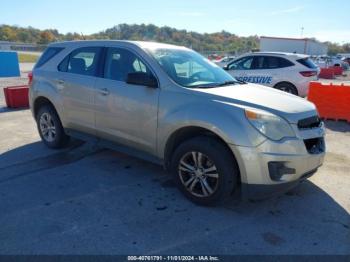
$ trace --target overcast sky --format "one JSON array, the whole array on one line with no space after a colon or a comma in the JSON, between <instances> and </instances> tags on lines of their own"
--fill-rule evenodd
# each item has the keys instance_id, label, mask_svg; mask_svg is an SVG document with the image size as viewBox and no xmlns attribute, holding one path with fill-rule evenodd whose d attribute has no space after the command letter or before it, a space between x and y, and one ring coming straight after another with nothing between
<instances>
[{"instance_id":1,"label":"overcast sky","mask_svg":"<svg viewBox=\"0 0 350 262\"><path fill-rule=\"evenodd\" d=\"M95 33L121 23L150 23L160 26L166 25L174 28L209 33L224 30L242 36L254 35L265 36L294 37L315 37L322 41L331 41L341 43L350 42L350 0L331 0L327 1L305 0L264 0L183 0L131 0L127 1L113 0L62 0L58 1L40 0L25 1L21 0L3 0L0 7L0 24L20 25L25 27L30 26L41 29L54 28L63 33L72 32L77 32L85 34ZM302 27L304 28L302 36Z\"/></svg>"}]
</instances>

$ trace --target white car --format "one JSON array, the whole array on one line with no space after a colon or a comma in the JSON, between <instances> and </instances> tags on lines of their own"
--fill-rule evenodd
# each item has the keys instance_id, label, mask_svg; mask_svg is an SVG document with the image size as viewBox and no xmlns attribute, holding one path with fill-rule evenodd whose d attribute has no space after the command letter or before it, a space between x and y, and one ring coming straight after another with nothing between
<instances>
[{"instance_id":1,"label":"white car","mask_svg":"<svg viewBox=\"0 0 350 262\"><path fill-rule=\"evenodd\" d=\"M242 55L223 68L240 81L259 84L271 87L303 97L307 96L310 81L314 81L318 79L318 75L320 71L319 67L313 63L309 56L300 54L288 53L262 52L255 52Z\"/></svg>"}]
</instances>

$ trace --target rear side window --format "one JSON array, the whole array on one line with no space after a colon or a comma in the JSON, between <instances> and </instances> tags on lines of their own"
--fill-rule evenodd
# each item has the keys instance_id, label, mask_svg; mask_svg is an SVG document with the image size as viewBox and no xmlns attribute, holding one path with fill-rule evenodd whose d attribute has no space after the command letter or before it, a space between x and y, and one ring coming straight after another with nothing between
<instances>
[{"instance_id":1,"label":"rear side window","mask_svg":"<svg viewBox=\"0 0 350 262\"><path fill-rule=\"evenodd\" d=\"M275 69L289 67L294 65L293 63L288 60L284 58L272 56L255 56L254 59L252 66L252 69Z\"/></svg>"},{"instance_id":2,"label":"rear side window","mask_svg":"<svg viewBox=\"0 0 350 262\"><path fill-rule=\"evenodd\" d=\"M309 58L305 58L301 59L298 59L297 62L303 65L308 68L312 69L316 69L317 67L317 65Z\"/></svg>"},{"instance_id":3,"label":"rear side window","mask_svg":"<svg viewBox=\"0 0 350 262\"><path fill-rule=\"evenodd\" d=\"M58 71L65 72L76 74L93 76L97 76L99 58L101 53L102 47L86 47L80 48L75 50L70 54L62 61L58 67Z\"/></svg>"},{"instance_id":4,"label":"rear side window","mask_svg":"<svg viewBox=\"0 0 350 262\"><path fill-rule=\"evenodd\" d=\"M271 69L279 68L279 62L278 57L277 57L267 56L269 57L264 57L264 68Z\"/></svg>"},{"instance_id":5,"label":"rear side window","mask_svg":"<svg viewBox=\"0 0 350 262\"><path fill-rule=\"evenodd\" d=\"M293 66L294 66L294 63L284 58L278 58L279 62L279 67L282 68Z\"/></svg>"},{"instance_id":6,"label":"rear side window","mask_svg":"<svg viewBox=\"0 0 350 262\"><path fill-rule=\"evenodd\" d=\"M65 48L59 47L48 47L41 56L37 63L36 62L35 68L38 68L42 66L61 51Z\"/></svg>"}]
</instances>

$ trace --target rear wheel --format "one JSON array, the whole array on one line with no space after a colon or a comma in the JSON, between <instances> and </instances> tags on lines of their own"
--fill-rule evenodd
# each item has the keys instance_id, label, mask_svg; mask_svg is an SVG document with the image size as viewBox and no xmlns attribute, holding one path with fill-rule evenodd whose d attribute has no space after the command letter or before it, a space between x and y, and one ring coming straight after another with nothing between
<instances>
[{"instance_id":1,"label":"rear wheel","mask_svg":"<svg viewBox=\"0 0 350 262\"><path fill-rule=\"evenodd\" d=\"M290 93L296 95L298 95L298 92L296 88L293 84L285 82L284 82L277 84L275 87L275 88L285 92Z\"/></svg>"},{"instance_id":2,"label":"rear wheel","mask_svg":"<svg viewBox=\"0 0 350 262\"><path fill-rule=\"evenodd\" d=\"M171 163L171 170L175 181L177 185L187 198L196 203L202 205L214 205L224 201L229 197L238 186L238 180L239 172L236 162L228 148L221 142L213 138L199 137L184 142L174 152Z\"/></svg>"},{"instance_id":3,"label":"rear wheel","mask_svg":"<svg viewBox=\"0 0 350 262\"><path fill-rule=\"evenodd\" d=\"M48 147L53 148L61 148L68 144L69 138L65 133L60 120L54 108L50 105L45 105L40 108L36 117L36 120L39 133L42 140Z\"/></svg>"}]
</instances>

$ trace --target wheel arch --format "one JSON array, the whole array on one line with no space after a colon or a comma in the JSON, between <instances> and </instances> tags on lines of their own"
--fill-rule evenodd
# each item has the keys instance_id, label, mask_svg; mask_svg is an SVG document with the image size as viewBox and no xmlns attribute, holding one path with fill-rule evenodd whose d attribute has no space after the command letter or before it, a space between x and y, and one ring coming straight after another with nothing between
<instances>
[{"instance_id":1,"label":"wheel arch","mask_svg":"<svg viewBox=\"0 0 350 262\"><path fill-rule=\"evenodd\" d=\"M33 109L34 117L36 117L41 107L45 105L50 105L56 111L57 115L59 115L54 104L51 100L44 96L38 96L34 101L33 105Z\"/></svg>"},{"instance_id":2,"label":"wheel arch","mask_svg":"<svg viewBox=\"0 0 350 262\"><path fill-rule=\"evenodd\" d=\"M296 95L300 95L299 94L297 87L292 83L288 81L281 81L277 83L272 87L276 89L277 89L278 84L279 85L286 84L290 85L295 89L296 93Z\"/></svg>"},{"instance_id":3,"label":"wheel arch","mask_svg":"<svg viewBox=\"0 0 350 262\"><path fill-rule=\"evenodd\" d=\"M237 164L238 169L239 173L238 179L241 184L240 170L237 158L234 153L225 141L221 136L208 129L202 127L196 126L188 126L186 127L182 127L174 131L169 137L166 143L164 151L164 165L167 171L169 169L172 155L178 146L183 142L192 138L202 136L210 137L219 141L229 150L233 159Z\"/></svg>"}]
</instances>

